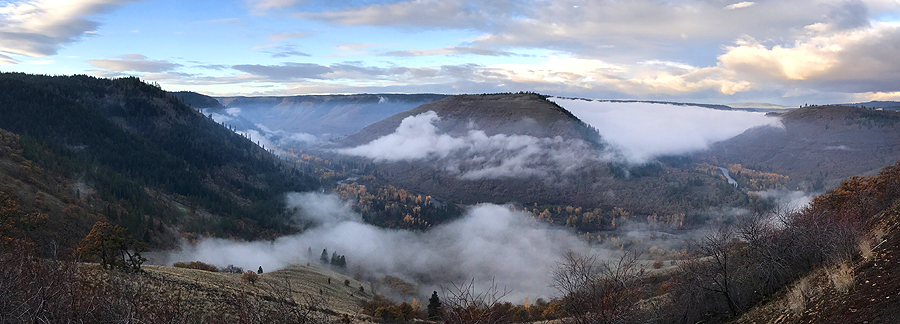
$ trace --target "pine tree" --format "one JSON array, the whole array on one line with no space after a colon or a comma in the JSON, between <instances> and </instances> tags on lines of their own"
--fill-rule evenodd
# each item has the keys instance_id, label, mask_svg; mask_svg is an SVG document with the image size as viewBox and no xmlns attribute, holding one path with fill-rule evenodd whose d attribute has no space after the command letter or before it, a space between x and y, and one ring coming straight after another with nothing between
<instances>
[{"instance_id":1,"label":"pine tree","mask_svg":"<svg viewBox=\"0 0 900 324\"><path fill-rule=\"evenodd\" d=\"M436 291L434 291L432 295L429 299L429 304L427 305L428 319L435 320L439 319L441 306L441 303Z\"/></svg>"},{"instance_id":2,"label":"pine tree","mask_svg":"<svg viewBox=\"0 0 900 324\"><path fill-rule=\"evenodd\" d=\"M263 273L263 269L260 265L257 272L258 274L262 274Z\"/></svg>"},{"instance_id":3,"label":"pine tree","mask_svg":"<svg viewBox=\"0 0 900 324\"><path fill-rule=\"evenodd\" d=\"M322 264L328 264L329 262L329 257L327 251L327 249L323 249L322 253L320 257L320 262L321 260Z\"/></svg>"}]
</instances>

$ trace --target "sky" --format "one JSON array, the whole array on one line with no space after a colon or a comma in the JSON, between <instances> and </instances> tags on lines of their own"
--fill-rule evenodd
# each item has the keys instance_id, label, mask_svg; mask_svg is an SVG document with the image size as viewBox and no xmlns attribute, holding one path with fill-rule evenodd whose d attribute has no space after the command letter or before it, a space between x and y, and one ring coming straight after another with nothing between
<instances>
[{"instance_id":1,"label":"sky","mask_svg":"<svg viewBox=\"0 0 900 324\"><path fill-rule=\"evenodd\" d=\"M137 76L171 91L188 90L216 96L245 95L288 95L334 93L476 93L533 91L549 95L604 99L642 99L718 103L763 102L789 106L876 100L900 100L900 0L813 1L657 0L603 0L587 1L505 0L483 1L441 0L380 1L374 0L324 1L302 0L185 1L181 0L0 0L0 71L56 75L85 74L103 77Z\"/></svg>"}]
</instances>

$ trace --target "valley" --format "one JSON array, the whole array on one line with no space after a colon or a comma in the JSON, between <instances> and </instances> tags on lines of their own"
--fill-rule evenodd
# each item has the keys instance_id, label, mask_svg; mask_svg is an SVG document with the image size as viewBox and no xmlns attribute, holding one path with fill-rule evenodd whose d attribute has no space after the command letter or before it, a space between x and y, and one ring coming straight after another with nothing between
<instances>
[{"instance_id":1,"label":"valley","mask_svg":"<svg viewBox=\"0 0 900 324\"><path fill-rule=\"evenodd\" d=\"M167 92L134 78L53 77L6 73L0 75L3 196L2 257L12 279L0 283L27 309L26 292L43 289L65 292L59 282L81 282L70 291L102 299L112 316L130 316L152 322L361 322L424 321L475 322L479 318L503 322L611 322L724 321L778 317L786 290L810 274L833 275L838 263L863 280L873 280L872 260L892 254L899 192L900 114L890 110L837 105L813 106L767 113L713 105L560 98L530 92L457 95L366 94L281 97L211 97L189 92ZM105 269L119 267L86 247L102 228L120 228L123 242L147 243L150 251L140 251L140 244L116 248L147 259L139 271ZM812 312L838 312L819 296L853 296L827 280L809 279L817 289L788 319L823 319ZM60 313L66 308L98 307L63 298L45 310L29 308L18 318L92 318L93 313ZM444 305L438 315L427 313L432 292ZM203 268L169 267L190 262ZM870 316L896 316L872 310ZM50 268L30 258L49 260ZM878 291L886 299L894 291Z\"/></svg>"}]
</instances>

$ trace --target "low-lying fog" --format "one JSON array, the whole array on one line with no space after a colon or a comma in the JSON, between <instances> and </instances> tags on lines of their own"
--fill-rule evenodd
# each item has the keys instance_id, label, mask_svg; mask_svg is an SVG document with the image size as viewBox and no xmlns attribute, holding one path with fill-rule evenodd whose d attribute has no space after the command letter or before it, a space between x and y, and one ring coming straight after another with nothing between
<instances>
[{"instance_id":1,"label":"low-lying fog","mask_svg":"<svg viewBox=\"0 0 900 324\"><path fill-rule=\"evenodd\" d=\"M322 248L346 256L350 275L358 269L367 277L376 279L388 274L421 285L422 296L453 283L462 284L474 279L477 289L487 289L493 279L501 290L505 287L513 291L505 299L520 303L526 295L533 299L553 296L555 291L549 287L551 269L567 250L589 253L589 246L568 230L550 226L534 219L528 214L511 210L508 206L485 204L470 207L463 217L450 223L440 225L426 232L417 232L379 228L365 223L348 205L333 194L311 193L292 193L287 196L289 205L297 210L298 220L315 222L317 226L297 235L282 237L273 241L241 242L212 238L202 239L195 245L184 244L180 250L169 254L165 264L170 265L175 262L197 260L223 267L232 264L249 270L261 266L268 272L293 264L318 263ZM307 252L310 247L313 253L311 258Z\"/></svg>"},{"instance_id":2,"label":"low-lying fog","mask_svg":"<svg viewBox=\"0 0 900 324\"><path fill-rule=\"evenodd\" d=\"M318 263L322 249L346 256L349 274L361 273L367 281L389 274L420 285L420 293L424 296L452 283L461 284L474 280L478 289L487 289L493 280L501 290L508 289L513 291L504 299L520 303L524 297L553 297L555 292L550 286L550 272L566 251L595 254L606 259L616 252L591 248L571 231L535 220L530 214L514 211L508 206L484 204L469 207L462 219L434 227L426 233L379 228L362 222L361 217L335 195L318 193L293 193L287 195L288 204L296 213L297 221L316 224L300 234L278 238L273 241L245 242L208 238L169 254L165 264L180 261L200 261L225 267L230 264L248 269L263 268L270 272L293 264ZM440 116L432 112L406 118L394 133L358 147L343 149L339 153L366 157L379 161L415 160L430 159L443 162L443 168L465 179L542 176L575 172L584 161L618 160L633 163L645 163L660 155L680 154L705 149L709 144L733 137L751 128L764 126L783 127L779 119L752 112L715 110L708 108L645 103L615 103L553 98L557 103L597 129L613 150L598 152L580 139L544 138L503 134L488 136L475 128L463 137L450 137L434 126ZM805 204L810 199L801 192L765 191L756 194L781 198L785 204ZM634 231L639 236L655 230Z\"/></svg>"},{"instance_id":3,"label":"low-lying fog","mask_svg":"<svg viewBox=\"0 0 900 324\"><path fill-rule=\"evenodd\" d=\"M549 98L559 105L598 130L603 139L619 150L627 162L639 164L652 160L655 156L683 154L706 149L710 144L732 138L751 128L766 126L784 128L779 118L766 116L762 113L733 110L718 110L701 107L637 102L608 102L571 99Z\"/></svg>"}]
</instances>

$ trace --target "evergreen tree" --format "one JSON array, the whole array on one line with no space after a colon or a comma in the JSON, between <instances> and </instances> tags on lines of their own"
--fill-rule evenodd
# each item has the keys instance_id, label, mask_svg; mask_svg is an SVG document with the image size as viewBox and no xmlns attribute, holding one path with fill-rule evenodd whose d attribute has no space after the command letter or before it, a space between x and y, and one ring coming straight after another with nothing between
<instances>
[{"instance_id":1,"label":"evergreen tree","mask_svg":"<svg viewBox=\"0 0 900 324\"><path fill-rule=\"evenodd\" d=\"M427 306L428 318L431 320L435 320L439 319L441 306L441 303L436 291L434 291L432 295L429 299L429 303Z\"/></svg>"},{"instance_id":2,"label":"evergreen tree","mask_svg":"<svg viewBox=\"0 0 900 324\"><path fill-rule=\"evenodd\" d=\"M258 274L262 274L263 273L263 269L260 265L257 272Z\"/></svg>"},{"instance_id":3,"label":"evergreen tree","mask_svg":"<svg viewBox=\"0 0 900 324\"><path fill-rule=\"evenodd\" d=\"M321 260L322 264L328 264L329 262L329 257L327 251L327 249L323 249L322 253L320 257L320 262Z\"/></svg>"}]
</instances>

